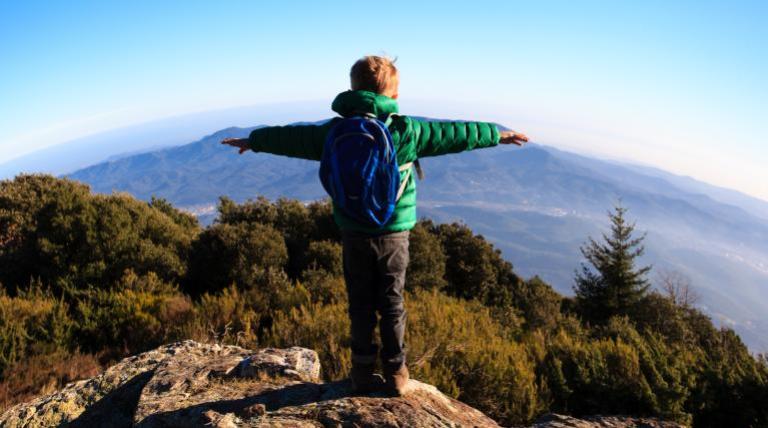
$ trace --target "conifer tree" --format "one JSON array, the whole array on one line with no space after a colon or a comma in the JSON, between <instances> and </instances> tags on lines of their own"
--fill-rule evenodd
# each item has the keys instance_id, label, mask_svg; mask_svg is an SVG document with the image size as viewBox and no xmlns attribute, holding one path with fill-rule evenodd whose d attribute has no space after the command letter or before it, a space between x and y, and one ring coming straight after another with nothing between
<instances>
[{"instance_id":1,"label":"conifer tree","mask_svg":"<svg viewBox=\"0 0 768 428\"><path fill-rule=\"evenodd\" d=\"M644 253L643 241L646 236L633 237L635 224L626 222L625 216L627 209L618 204L608 215L611 223L610 234L602 234L602 243L590 238L587 244L580 248L589 265L582 263L581 272L576 273L574 290L576 295L577 310L585 321L600 324L606 322L612 315L629 315L632 309L647 292L650 285L646 275L652 267L646 266L636 269L634 261Z\"/></svg>"}]
</instances>

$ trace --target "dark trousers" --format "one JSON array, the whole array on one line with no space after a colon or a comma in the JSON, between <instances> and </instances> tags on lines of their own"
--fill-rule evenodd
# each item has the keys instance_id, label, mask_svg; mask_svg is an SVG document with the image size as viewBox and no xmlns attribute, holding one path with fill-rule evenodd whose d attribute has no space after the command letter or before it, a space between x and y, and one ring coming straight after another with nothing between
<instances>
[{"instance_id":1,"label":"dark trousers","mask_svg":"<svg viewBox=\"0 0 768 428\"><path fill-rule=\"evenodd\" d=\"M352 351L353 362L364 364L373 363L379 350L375 342L374 333L377 322L377 313L382 346L380 352L382 363L387 364L398 365L405 362L405 352L404 337L406 318L403 297L406 272L409 260L409 231L375 235L369 235L352 232L342 231L344 273L349 303L349 314L351 321Z\"/></svg>"}]
</instances>

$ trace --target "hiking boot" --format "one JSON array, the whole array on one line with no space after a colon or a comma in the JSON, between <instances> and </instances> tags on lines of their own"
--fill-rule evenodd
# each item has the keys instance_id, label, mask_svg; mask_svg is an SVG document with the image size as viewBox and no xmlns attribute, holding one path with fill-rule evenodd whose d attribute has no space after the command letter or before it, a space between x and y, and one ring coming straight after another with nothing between
<instances>
[{"instance_id":1,"label":"hiking boot","mask_svg":"<svg viewBox=\"0 0 768 428\"><path fill-rule=\"evenodd\" d=\"M375 364L367 364L353 363L350 375L352 384L352 388L355 393L364 394L370 393L379 390L384 384L384 380L381 375L375 374L374 373Z\"/></svg>"},{"instance_id":2,"label":"hiking boot","mask_svg":"<svg viewBox=\"0 0 768 428\"><path fill-rule=\"evenodd\" d=\"M406 389L409 378L409 373L405 364L384 364L384 370L385 392L393 396L402 396L407 392Z\"/></svg>"}]
</instances>

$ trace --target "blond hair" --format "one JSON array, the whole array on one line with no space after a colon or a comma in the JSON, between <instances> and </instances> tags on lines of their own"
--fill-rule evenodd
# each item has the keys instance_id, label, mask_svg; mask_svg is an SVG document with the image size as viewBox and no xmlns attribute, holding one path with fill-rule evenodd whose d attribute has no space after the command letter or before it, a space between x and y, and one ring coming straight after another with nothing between
<instances>
[{"instance_id":1,"label":"blond hair","mask_svg":"<svg viewBox=\"0 0 768 428\"><path fill-rule=\"evenodd\" d=\"M394 61L386 57L374 56L365 56L357 61L350 70L351 90L365 90L381 94L383 94L388 91L396 91L399 80L398 71L394 64Z\"/></svg>"}]
</instances>

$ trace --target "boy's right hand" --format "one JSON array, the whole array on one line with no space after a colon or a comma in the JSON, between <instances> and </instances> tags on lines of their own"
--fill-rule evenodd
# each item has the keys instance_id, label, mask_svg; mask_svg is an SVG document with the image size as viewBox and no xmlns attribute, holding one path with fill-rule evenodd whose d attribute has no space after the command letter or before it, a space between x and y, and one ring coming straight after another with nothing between
<instances>
[{"instance_id":1,"label":"boy's right hand","mask_svg":"<svg viewBox=\"0 0 768 428\"><path fill-rule=\"evenodd\" d=\"M528 137L524 134L514 131L500 131L500 137L499 144L514 144L518 146L522 146L523 144L528 142Z\"/></svg>"},{"instance_id":2,"label":"boy's right hand","mask_svg":"<svg viewBox=\"0 0 768 428\"><path fill-rule=\"evenodd\" d=\"M228 145L235 147L239 149L239 154L243 154L245 152L250 149L249 140L246 138L227 138L223 140L222 139L221 144Z\"/></svg>"}]
</instances>

